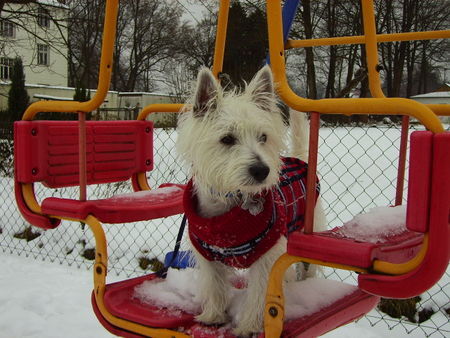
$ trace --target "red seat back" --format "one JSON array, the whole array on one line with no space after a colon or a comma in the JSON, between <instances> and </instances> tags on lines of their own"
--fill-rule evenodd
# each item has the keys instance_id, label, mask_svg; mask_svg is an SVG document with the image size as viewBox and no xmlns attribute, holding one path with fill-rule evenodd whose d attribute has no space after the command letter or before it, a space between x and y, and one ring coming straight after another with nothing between
<instances>
[{"instance_id":1,"label":"red seat back","mask_svg":"<svg viewBox=\"0 0 450 338\"><path fill-rule=\"evenodd\" d=\"M407 212L406 225L409 230L424 233L428 231L429 221L429 210L431 182L432 158L432 153L433 133L428 131L416 131L411 134L410 145L409 177L408 182L408 189Z\"/></svg>"},{"instance_id":2,"label":"red seat back","mask_svg":"<svg viewBox=\"0 0 450 338\"><path fill-rule=\"evenodd\" d=\"M21 183L28 183L41 182L51 188L79 185L78 125L78 121L17 121L14 126L15 134L15 156L16 180ZM86 121L86 148L87 184L94 184L115 182L127 180L135 173L153 170L153 123L149 121L133 121Z\"/></svg>"}]
</instances>

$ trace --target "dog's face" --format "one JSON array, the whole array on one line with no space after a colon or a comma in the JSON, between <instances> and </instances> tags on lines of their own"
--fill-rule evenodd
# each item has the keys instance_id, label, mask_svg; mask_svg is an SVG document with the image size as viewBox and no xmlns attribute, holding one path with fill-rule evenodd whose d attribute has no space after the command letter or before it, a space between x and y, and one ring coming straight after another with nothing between
<instances>
[{"instance_id":1,"label":"dog's face","mask_svg":"<svg viewBox=\"0 0 450 338\"><path fill-rule=\"evenodd\" d=\"M225 195L239 191L244 194L255 194L278 183L278 175L281 164L280 153L284 148L284 140L286 131L281 114L276 104L272 75L269 67L267 66L258 72L242 93L225 93L209 70L205 68L201 70L198 76L196 89L192 101L192 107L180 115L178 126L177 150L191 168L197 189L202 188L210 190L217 195Z\"/></svg>"}]
</instances>

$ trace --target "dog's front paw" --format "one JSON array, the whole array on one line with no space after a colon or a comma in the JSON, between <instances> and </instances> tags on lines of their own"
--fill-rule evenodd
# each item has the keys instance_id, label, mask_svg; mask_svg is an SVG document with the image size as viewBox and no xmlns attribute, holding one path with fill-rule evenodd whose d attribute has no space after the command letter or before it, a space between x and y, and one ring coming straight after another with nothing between
<instances>
[{"instance_id":1,"label":"dog's front paw","mask_svg":"<svg viewBox=\"0 0 450 338\"><path fill-rule=\"evenodd\" d=\"M217 325L226 323L229 319L226 313L224 312L219 313L217 312L212 311L204 310L201 314L196 316L195 319L199 322L209 325Z\"/></svg>"}]
</instances>

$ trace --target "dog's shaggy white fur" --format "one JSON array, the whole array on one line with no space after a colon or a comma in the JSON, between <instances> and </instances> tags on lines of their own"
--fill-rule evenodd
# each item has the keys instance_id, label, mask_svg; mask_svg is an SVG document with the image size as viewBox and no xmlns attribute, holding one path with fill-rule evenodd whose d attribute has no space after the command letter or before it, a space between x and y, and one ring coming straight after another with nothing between
<instances>
[{"instance_id":1,"label":"dog's shaggy white fur","mask_svg":"<svg viewBox=\"0 0 450 338\"><path fill-rule=\"evenodd\" d=\"M194 189L198 199L198 213L203 217L211 217L221 215L237 205L244 206L256 194L277 185L281 166L280 154L286 151L286 143L287 128L277 104L271 70L267 65L258 72L242 93L224 91L208 68L203 68L198 75L196 88L192 98L179 118L178 129L177 151L190 168L193 179ZM286 239L283 235L275 245L248 268L248 285L244 305L233 333L239 336L246 336L262 330L265 294L269 272L276 259L286 251ZM218 324L227 322L228 292L230 285L229 278L232 268L215 261L208 261L194 249L196 264L200 270L202 313L195 319L206 324ZM292 155L306 161L308 133L306 128L307 120L304 113L291 112ZM315 225L324 227L325 221L321 207L317 204L315 215Z\"/></svg>"}]
</instances>

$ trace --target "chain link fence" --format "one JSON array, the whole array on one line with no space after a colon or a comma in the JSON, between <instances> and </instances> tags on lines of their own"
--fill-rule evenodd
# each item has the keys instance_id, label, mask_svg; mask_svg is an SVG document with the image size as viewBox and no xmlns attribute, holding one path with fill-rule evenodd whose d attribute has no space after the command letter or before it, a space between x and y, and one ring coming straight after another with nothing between
<instances>
[{"instance_id":1,"label":"chain link fence","mask_svg":"<svg viewBox=\"0 0 450 338\"><path fill-rule=\"evenodd\" d=\"M318 170L321 181L321 193L330 227L341 225L358 213L365 212L374 207L392 205L394 201L400 133L399 125L394 123L369 123L363 125L349 124L341 126L323 126L320 131L319 162ZM37 260L44 260L85 269L92 268L94 254L94 241L89 229L84 224L64 221L57 229L46 231L31 227L21 216L15 204L12 173L13 153L12 130L7 126L0 126L1 164L0 198L2 211L0 222L0 247L3 252L15 255L31 256ZM165 254L172 249L182 216L175 216L165 219L127 224L105 224L108 241L110 272L123 276L132 277L157 269ZM360 320L367 321L373 326L385 326L387 330L398 330L409 333L416 332L421 336L450 337L450 268L438 284L419 298L418 304L413 303L417 313L408 319L400 313L398 320L378 310L373 311ZM184 183L188 180L187 173L181 166L174 149L176 130L158 127L155 131L155 170L148 174L149 183L154 186L167 182ZM88 198L102 198L131 191L131 182L125 182L88 187ZM36 191L39 200L50 196L76 198L79 190L72 188L49 190L37 184ZM356 284L355 273L327 268L325 272L326 277ZM413 124L410 131L421 128ZM421 314L427 314L425 321Z\"/></svg>"}]
</instances>

